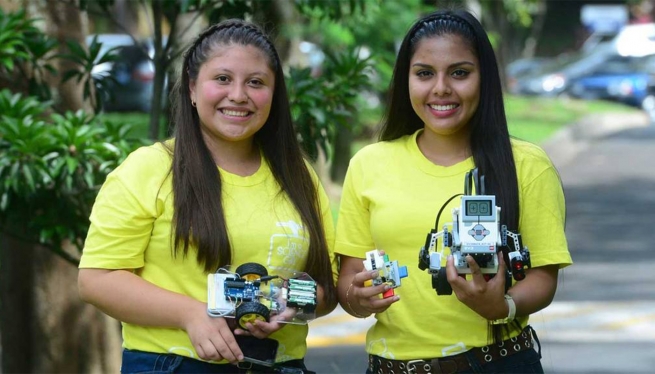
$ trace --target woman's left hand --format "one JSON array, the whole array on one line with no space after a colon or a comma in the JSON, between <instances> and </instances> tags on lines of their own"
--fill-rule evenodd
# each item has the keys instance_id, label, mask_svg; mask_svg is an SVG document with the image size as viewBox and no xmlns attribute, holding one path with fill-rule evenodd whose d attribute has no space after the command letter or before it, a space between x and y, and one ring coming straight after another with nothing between
<instances>
[{"instance_id":1,"label":"woman's left hand","mask_svg":"<svg viewBox=\"0 0 655 374\"><path fill-rule=\"evenodd\" d=\"M499 264L497 274L487 282L480 268L472 256L468 255L466 259L473 278L469 281L459 275L452 256L449 256L447 260L447 278L455 294L459 300L481 316L489 320L499 319L507 316L508 308L504 298L505 290L505 280L506 266L501 255L499 258Z\"/></svg>"},{"instance_id":2,"label":"woman's left hand","mask_svg":"<svg viewBox=\"0 0 655 374\"><path fill-rule=\"evenodd\" d=\"M237 335L251 335L260 339L266 338L286 325L283 321L289 321L295 316L296 312L293 308L286 308L282 313L274 315L270 318L270 322L256 320L252 323L246 323L247 330L239 328L235 329L234 334Z\"/></svg>"}]
</instances>

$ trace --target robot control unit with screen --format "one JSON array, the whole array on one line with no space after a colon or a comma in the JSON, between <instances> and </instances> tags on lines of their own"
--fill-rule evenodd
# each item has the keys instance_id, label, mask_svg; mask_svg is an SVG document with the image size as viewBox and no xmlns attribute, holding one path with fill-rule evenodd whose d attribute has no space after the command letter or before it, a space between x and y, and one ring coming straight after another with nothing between
<instances>
[{"instance_id":1,"label":"robot control unit with screen","mask_svg":"<svg viewBox=\"0 0 655 374\"><path fill-rule=\"evenodd\" d=\"M504 255L505 263L508 264L505 276L507 289L512 285L512 279L519 281L525 278L525 268L531 267L528 248L522 245L520 234L509 231L505 225L500 225L501 208L496 205L495 195L485 195L484 176L479 176L477 168L466 173L464 195L456 195L445 203L442 209L455 197L461 196L460 205L452 209L452 222L444 224L442 230L436 230L441 210L438 214L434 227L427 236L426 241L419 254L419 269L428 271L432 276L432 285L438 295L452 295L452 289L447 280L445 262L447 255L446 249L448 247L460 277L472 273L465 259L469 255L474 258L486 280L496 275L499 263L498 254ZM472 194L472 183L474 183L476 195ZM437 245L441 238L441 248Z\"/></svg>"}]
</instances>

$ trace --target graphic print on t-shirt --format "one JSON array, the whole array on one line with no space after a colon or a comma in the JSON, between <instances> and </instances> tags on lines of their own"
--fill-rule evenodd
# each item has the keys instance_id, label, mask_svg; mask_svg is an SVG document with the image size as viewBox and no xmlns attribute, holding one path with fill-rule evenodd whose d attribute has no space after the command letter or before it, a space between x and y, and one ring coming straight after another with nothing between
<instances>
[{"instance_id":1,"label":"graphic print on t-shirt","mask_svg":"<svg viewBox=\"0 0 655 374\"><path fill-rule=\"evenodd\" d=\"M308 238L306 237L303 225L291 220L287 221L277 222L278 232L271 236L270 241L268 268L278 274L288 274L287 277L303 268L306 257L308 246Z\"/></svg>"}]
</instances>

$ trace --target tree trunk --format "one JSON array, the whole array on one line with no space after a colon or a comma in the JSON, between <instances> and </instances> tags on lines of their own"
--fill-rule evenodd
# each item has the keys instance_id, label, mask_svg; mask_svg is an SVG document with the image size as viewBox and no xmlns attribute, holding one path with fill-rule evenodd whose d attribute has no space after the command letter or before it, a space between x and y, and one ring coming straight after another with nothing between
<instances>
[{"instance_id":1,"label":"tree trunk","mask_svg":"<svg viewBox=\"0 0 655 374\"><path fill-rule=\"evenodd\" d=\"M345 126L339 125L337 128L337 132L334 141L330 172L330 178L334 183L343 184L351 156L351 149L353 138L351 130Z\"/></svg>"},{"instance_id":2,"label":"tree trunk","mask_svg":"<svg viewBox=\"0 0 655 374\"><path fill-rule=\"evenodd\" d=\"M95 373L120 372L121 339L118 322L108 317L92 306L80 301L77 291L77 269L47 249L35 244L25 242L4 234L0 234L0 319L2 350L2 371L8 373L70 373L74 372Z\"/></svg>"},{"instance_id":3,"label":"tree trunk","mask_svg":"<svg viewBox=\"0 0 655 374\"><path fill-rule=\"evenodd\" d=\"M67 40L75 41L85 46L85 37L87 33L88 23L86 13L82 13L79 8L70 2L60 1L50 1L46 0L45 4L39 3L41 10L46 21L46 33L57 39L59 43L59 48L57 52L63 54L68 53ZM88 101L83 98L83 86L77 83L75 79L69 80L63 84L59 78L56 84L59 95L59 100L56 106L60 111L64 111L68 110L75 111L82 108L88 111L93 111L93 107L95 99L95 93L92 89L91 96ZM73 62L66 59L58 59L57 71L62 72L72 69L78 68Z\"/></svg>"}]
</instances>

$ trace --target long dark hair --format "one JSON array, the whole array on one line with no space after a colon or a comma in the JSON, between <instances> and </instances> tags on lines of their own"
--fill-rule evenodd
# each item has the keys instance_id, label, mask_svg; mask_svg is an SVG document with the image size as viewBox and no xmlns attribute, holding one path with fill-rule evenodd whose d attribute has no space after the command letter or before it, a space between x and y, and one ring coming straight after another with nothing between
<instances>
[{"instance_id":1,"label":"long dark hair","mask_svg":"<svg viewBox=\"0 0 655 374\"><path fill-rule=\"evenodd\" d=\"M174 91L173 118L176 124L172 167L174 202L174 255L181 251L186 256L191 246L197 247L197 261L209 273L232 262L232 250L228 235L221 196L222 186L219 171L203 139L198 113L192 105L189 90L189 82L197 78L200 68L218 48L235 44L256 47L267 56L269 66L275 73L275 84L270 114L264 125L254 136L280 187L280 193L286 193L298 212L309 235L310 243L305 270L322 286L329 301L337 300L323 224L318 189L306 164L295 134L281 63L275 47L258 26L242 20L232 19L215 24L201 33L185 53L182 70Z\"/></svg>"},{"instance_id":2,"label":"long dark hair","mask_svg":"<svg viewBox=\"0 0 655 374\"><path fill-rule=\"evenodd\" d=\"M492 46L486 33L477 19L465 10L440 10L418 20L407 33L400 47L389 92L389 101L380 134L380 140L387 141L411 134L425 126L412 107L409 95L409 81L410 61L419 42L425 38L447 35L459 35L477 56L480 63L480 95L479 106L470 121L470 146L475 164L481 174L485 176L485 185L488 192L496 195L498 205L502 207L501 221L511 230L518 230L519 218L519 201L517 176L503 102L501 83L497 62Z\"/></svg>"},{"instance_id":3,"label":"long dark hair","mask_svg":"<svg viewBox=\"0 0 655 374\"><path fill-rule=\"evenodd\" d=\"M476 55L480 64L480 96L479 105L469 124L470 132L470 146L475 164L481 174L485 176L485 185L487 193L496 195L496 202L501 208L501 222L511 230L518 231L519 219L519 200L518 181L504 107L501 83L497 62L492 46L486 33L477 19L466 10L440 10L418 20L407 33L400 47L390 87L389 102L380 135L380 140L387 141L411 134L425 126L412 108L409 93L409 81L410 61L419 42L425 38L453 35L460 36ZM503 333L508 334L510 326L520 329L520 324L515 320L509 325L489 325L489 338L496 342L502 341Z\"/></svg>"}]
</instances>

